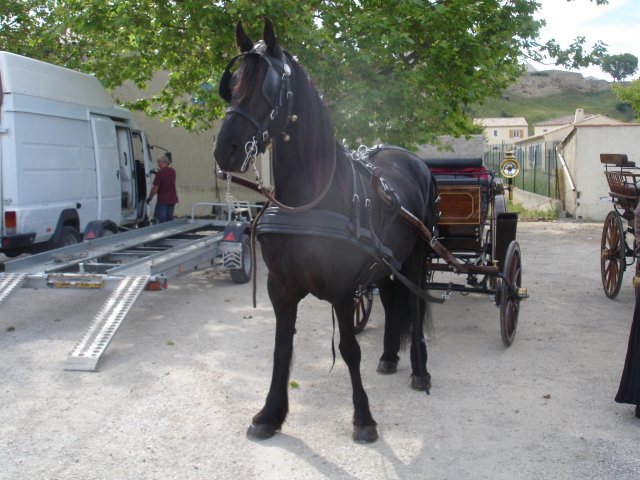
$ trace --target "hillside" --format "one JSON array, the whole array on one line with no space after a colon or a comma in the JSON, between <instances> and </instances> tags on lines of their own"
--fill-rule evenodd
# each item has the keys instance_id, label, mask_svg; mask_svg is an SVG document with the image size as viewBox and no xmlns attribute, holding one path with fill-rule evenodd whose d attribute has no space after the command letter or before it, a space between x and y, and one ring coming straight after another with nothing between
<instances>
[{"instance_id":1,"label":"hillside","mask_svg":"<svg viewBox=\"0 0 640 480\"><path fill-rule=\"evenodd\" d=\"M532 131L534 123L550 119L573 114L577 108L582 108L588 114L601 114L624 121L629 121L633 118L631 112L621 104L611 91L609 82L584 77L578 73L552 71L527 73L519 82L511 87L499 98L488 100L485 104L472 106L473 117L525 117Z\"/></svg>"}]
</instances>

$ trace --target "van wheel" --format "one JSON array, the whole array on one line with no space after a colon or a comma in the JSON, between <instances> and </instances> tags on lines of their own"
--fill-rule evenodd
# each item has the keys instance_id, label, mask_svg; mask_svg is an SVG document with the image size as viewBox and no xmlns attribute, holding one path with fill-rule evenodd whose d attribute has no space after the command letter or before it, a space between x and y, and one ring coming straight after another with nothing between
<instances>
[{"instance_id":1,"label":"van wheel","mask_svg":"<svg viewBox=\"0 0 640 480\"><path fill-rule=\"evenodd\" d=\"M53 248L61 248L67 246L76 244L80 242L80 235L77 229L71 226L63 226L61 235L58 242L53 242L52 245Z\"/></svg>"}]
</instances>

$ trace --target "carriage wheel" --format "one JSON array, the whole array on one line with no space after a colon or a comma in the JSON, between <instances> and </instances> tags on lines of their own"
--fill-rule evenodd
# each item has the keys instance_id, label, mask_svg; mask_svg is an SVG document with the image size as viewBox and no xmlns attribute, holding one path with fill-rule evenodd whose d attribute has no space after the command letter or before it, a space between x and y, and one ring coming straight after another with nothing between
<instances>
[{"instance_id":1,"label":"carriage wheel","mask_svg":"<svg viewBox=\"0 0 640 480\"><path fill-rule=\"evenodd\" d=\"M605 294L610 298L615 298L619 293L625 268L625 255L626 251L625 236L624 230L621 218L616 212L612 211L607 216L604 223L601 241L601 272L602 282Z\"/></svg>"},{"instance_id":2,"label":"carriage wheel","mask_svg":"<svg viewBox=\"0 0 640 480\"><path fill-rule=\"evenodd\" d=\"M520 299L514 294L513 289L517 290L522 284L521 253L519 245L514 239L509 245L505 258L503 272L505 279L501 282L500 305L500 324L502 340L505 346L510 346L515 338L520 307ZM509 284L513 287L509 289Z\"/></svg>"},{"instance_id":3,"label":"carriage wheel","mask_svg":"<svg viewBox=\"0 0 640 480\"><path fill-rule=\"evenodd\" d=\"M354 332L357 334L363 331L370 317L373 303L373 286L368 286L362 294L354 298L355 309L354 314Z\"/></svg>"}]
</instances>

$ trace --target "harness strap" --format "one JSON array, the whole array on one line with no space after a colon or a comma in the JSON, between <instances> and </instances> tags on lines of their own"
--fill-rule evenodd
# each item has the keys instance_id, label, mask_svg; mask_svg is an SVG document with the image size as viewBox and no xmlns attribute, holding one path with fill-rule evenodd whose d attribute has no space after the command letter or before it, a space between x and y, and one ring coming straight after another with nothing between
<instances>
[{"instance_id":1,"label":"harness strap","mask_svg":"<svg viewBox=\"0 0 640 480\"><path fill-rule=\"evenodd\" d=\"M400 265L395 259L391 250L378 242L374 233L370 229L360 228L360 237L355 236L355 226L349 217L336 212L321 210L312 210L303 216L288 212L277 207L264 208L264 213L259 220L255 222L255 232L258 236L264 234L286 234L321 237L337 240L345 241L357 247L375 259L379 263L390 264L399 269Z\"/></svg>"},{"instance_id":2,"label":"harness strap","mask_svg":"<svg viewBox=\"0 0 640 480\"><path fill-rule=\"evenodd\" d=\"M442 304L446 300L443 298L434 297L428 294L426 290L421 289L405 276L393 265L385 262L387 266L392 272L395 278L397 279L404 285L413 293L427 302Z\"/></svg>"}]
</instances>

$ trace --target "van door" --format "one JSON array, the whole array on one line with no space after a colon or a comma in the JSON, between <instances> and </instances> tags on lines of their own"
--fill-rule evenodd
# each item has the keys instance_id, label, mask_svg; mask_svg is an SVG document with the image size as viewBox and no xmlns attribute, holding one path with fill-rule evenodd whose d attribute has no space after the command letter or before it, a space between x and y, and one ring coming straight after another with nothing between
<instances>
[{"instance_id":1,"label":"van door","mask_svg":"<svg viewBox=\"0 0 640 480\"><path fill-rule=\"evenodd\" d=\"M147 215L146 206L145 201L149 192L149 175L148 149L144 135L139 131L132 131L132 138L133 150L135 169L134 168L136 196L135 197L137 206L136 211L137 221L144 221Z\"/></svg>"},{"instance_id":2,"label":"van door","mask_svg":"<svg viewBox=\"0 0 640 480\"><path fill-rule=\"evenodd\" d=\"M108 117L92 115L91 120L96 165L97 187L97 201L98 207L97 220L111 220L117 223L121 223L121 207L122 199L121 195L120 166L115 123Z\"/></svg>"},{"instance_id":3,"label":"van door","mask_svg":"<svg viewBox=\"0 0 640 480\"><path fill-rule=\"evenodd\" d=\"M116 131L118 147L119 169L119 176L121 187L121 201L122 217L128 223L135 222L136 218L135 212L137 207L136 202L136 179L135 164L132 141L131 131L129 127L121 125L116 125Z\"/></svg>"}]
</instances>

